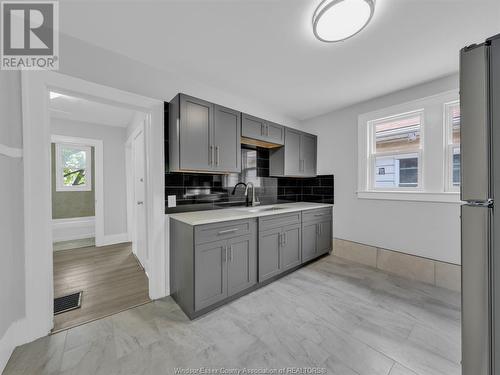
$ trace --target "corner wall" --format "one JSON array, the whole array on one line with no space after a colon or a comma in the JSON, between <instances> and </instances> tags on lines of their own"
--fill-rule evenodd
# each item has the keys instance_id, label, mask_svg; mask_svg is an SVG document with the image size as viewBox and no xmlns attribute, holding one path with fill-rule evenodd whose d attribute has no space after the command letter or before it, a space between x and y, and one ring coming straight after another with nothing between
<instances>
[{"instance_id":1,"label":"corner wall","mask_svg":"<svg viewBox=\"0 0 500 375\"><path fill-rule=\"evenodd\" d=\"M358 115L458 88L458 75L455 74L381 97L322 115L302 122L302 129L319 135L318 140L318 174L335 174L335 184L334 237L381 248L398 251L422 257L460 265L460 204L445 203L357 199L358 160Z\"/></svg>"}]
</instances>

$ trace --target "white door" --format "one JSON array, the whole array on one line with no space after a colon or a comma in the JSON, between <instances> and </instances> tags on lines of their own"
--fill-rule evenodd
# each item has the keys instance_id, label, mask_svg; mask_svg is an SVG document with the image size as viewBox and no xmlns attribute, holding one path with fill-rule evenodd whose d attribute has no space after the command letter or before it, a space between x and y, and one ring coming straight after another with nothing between
<instances>
[{"instance_id":1,"label":"white door","mask_svg":"<svg viewBox=\"0 0 500 375\"><path fill-rule=\"evenodd\" d=\"M140 262L145 269L148 270L147 263L148 262L146 228L146 204L145 200L146 196L145 191L145 154L144 133L142 130L135 138L133 141L132 147L134 170L133 177L134 175L134 195L135 213L134 217L135 223L135 232L133 237L135 253Z\"/></svg>"}]
</instances>

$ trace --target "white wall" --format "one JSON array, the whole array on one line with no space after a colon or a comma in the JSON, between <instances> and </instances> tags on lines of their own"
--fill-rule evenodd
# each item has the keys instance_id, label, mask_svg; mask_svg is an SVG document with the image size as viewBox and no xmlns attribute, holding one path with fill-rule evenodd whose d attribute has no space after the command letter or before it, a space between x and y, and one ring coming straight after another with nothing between
<instances>
[{"instance_id":1,"label":"white wall","mask_svg":"<svg viewBox=\"0 0 500 375\"><path fill-rule=\"evenodd\" d=\"M358 139L357 132L359 115L365 113L458 88L458 74L447 77L397 92L304 121L301 126L306 131L318 134L318 174L334 174L335 182L334 237L366 244L451 263L460 264L460 221L459 204L358 199L356 193L357 189L358 161L357 149Z\"/></svg>"},{"instance_id":2,"label":"white wall","mask_svg":"<svg viewBox=\"0 0 500 375\"><path fill-rule=\"evenodd\" d=\"M103 160L104 182L104 236L119 235L127 232L127 214L126 191L125 154L126 128L117 127L73 121L57 119L51 118L51 130L52 134L78 137L96 139L103 141Z\"/></svg>"},{"instance_id":3,"label":"white wall","mask_svg":"<svg viewBox=\"0 0 500 375\"><path fill-rule=\"evenodd\" d=\"M25 315L24 247L23 214L23 169L22 158L13 158L0 154L0 260L0 373L14 345L11 339L6 333L16 321L22 319ZM20 79L19 72L0 71L0 145L18 149L22 148L21 100Z\"/></svg>"}]
</instances>

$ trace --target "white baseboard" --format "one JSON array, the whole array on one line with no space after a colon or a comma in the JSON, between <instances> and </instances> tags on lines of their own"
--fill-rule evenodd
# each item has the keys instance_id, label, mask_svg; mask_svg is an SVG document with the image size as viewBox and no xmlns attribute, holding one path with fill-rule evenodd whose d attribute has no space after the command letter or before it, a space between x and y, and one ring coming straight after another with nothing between
<instances>
[{"instance_id":1,"label":"white baseboard","mask_svg":"<svg viewBox=\"0 0 500 375\"><path fill-rule=\"evenodd\" d=\"M53 242L65 241L82 239L87 238L95 237L95 217L82 217L78 218L58 219L52 219L53 237Z\"/></svg>"},{"instance_id":2,"label":"white baseboard","mask_svg":"<svg viewBox=\"0 0 500 375\"><path fill-rule=\"evenodd\" d=\"M28 340L25 334L25 328L28 321L24 318L19 320L12 323L7 330L3 336L0 340L0 373L2 373L15 348L20 345L25 344Z\"/></svg>"},{"instance_id":3,"label":"white baseboard","mask_svg":"<svg viewBox=\"0 0 500 375\"><path fill-rule=\"evenodd\" d=\"M104 238L98 244L96 241L96 246L104 246L121 243L128 242L129 242L129 238L128 233L119 233L121 234L105 235Z\"/></svg>"}]
</instances>

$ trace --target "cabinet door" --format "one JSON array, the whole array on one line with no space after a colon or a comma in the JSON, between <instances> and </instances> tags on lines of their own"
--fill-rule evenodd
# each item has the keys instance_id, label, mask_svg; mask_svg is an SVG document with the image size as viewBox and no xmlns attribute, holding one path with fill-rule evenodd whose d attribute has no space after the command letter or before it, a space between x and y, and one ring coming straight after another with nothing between
<instances>
[{"instance_id":1,"label":"cabinet door","mask_svg":"<svg viewBox=\"0 0 500 375\"><path fill-rule=\"evenodd\" d=\"M258 262L259 278L260 282L270 278L280 273L281 271L280 252L281 228L276 228L272 230L259 232L259 258Z\"/></svg>"},{"instance_id":2,"label":"cabinet door","mask_svg":"<svg viewBox=\"0 0 500 375\"><path fill-rule=\"evenodd\" d=\"M256 284L257 276L257 266L256 262L257 258L257 249L255 236L251 235L234 238L228 241L229 248L228 255L228 295L230 296L242 291Z\"/></svg>"},{"instance_id":3,"label":"cabinet door","mask_svg":"<svg viewBox=\"0 0 500 375\"><path fill-rule=\"evenodd\" d=\"M301 174L305 176L316 176L316 165L317 141L317 137L313 135L307 134L302 134L301 137L300 151L301 167Z\"/></svg>"},{"instance_id":4,"label":"cabinet door","mask_svg":"<svg viewBox=\"0 0 500 375\"><path fill-rule=\"evenodd\" d=\"M190 170L212 170L213 160L212 136L213 128L213 104L202 100L190 97L185 95L181 95L180 104L180 134L179 138L180 148L180 165L181 169Z\"/></svg>"},{"instance_id":5,"label":"cabinet door","mask_svg":"<svg viewBox=\"0 0 500 375\"><path fill-rule=\"evenodd\" d=\"M213 143L215 148L214 163L214 170L222 172L241 172L241 141L240 137L241 127L241 116L240 112L227 108L215 105L214 110L215 115L214 122L214 130Z\"/></svg>"},{"instance_id":6,"label":"cabinet door","mask_svg":"<svg viewBox=\"0 0 500 375\"><path fill-rule=\"evenodd\" d=\"M286 176L297 176L301 175L301 170L300 166L301 162L300 153L301 133L297 131L287 128L285 132L284 160L284 168Z\"/></svg>"},{"instance_id":7,"label":"cabinet door","mask_svg":"<svg viewBox=\"0 0 500 375\"><path fill-rule=\"evenodd\" d=\"M312 259L316 256L317 239L319 228L318 223L306 223L308 224L303 224L302 229L302 263Z\"/></svg>"},{"instance_id":8,"label":"cabinet door","mask_svg":"<svg viewBox=\"0 0 500 375\"><path fill-rule=\"evenodd\" d=\"M203 308L211 305L227 297L227 241L218 241L210 243L198 245L195 248L195 310L199 310Z\"/></svg>"},{"instance_id":9,"label":"cabinet door","mask_svg":"<svg viewBox=\"0 0 500 375\"><path fill-rule=\"evenodd\" d=\"M264 140L265 128L265 121L256 117L246 114L242 114L242 123L241 125L242 129L241 133L242 137L251 138L253 139Z\"/></svg>"},{"instance_id":10,"label":"cabinet door","mask_svg":"<svg viewBox=\"0 0 500 375\"><path fill-rule=\"evenodd\" d=\"M282 271L292 268L301 264L301 225L292 225L294 226L283 227L283 239L281 251L281 265Z\"/></svg>"},{"instance_id":11,"label":"cabinet door","mask_svg":"<svg viewBox=\"0 0 500 375\"><path fill-rule=\"evenodd\" d=\"M278 124L270 122L267 122L265 132L266 140L269 142L277 144L284 144L284 127Z\"/></svg>"},{"instance_id":12,"label":"cabinet door","mask_svg":"<svg viewBox=\"0 0 500 375\"><path fill-rule=\"evenodd\" d=\"M331 250L332 244L332 221L324 221L318 224L319 228L317 246L317 255L321 255L327 253Z\"/></svg>"}]
</instances>

